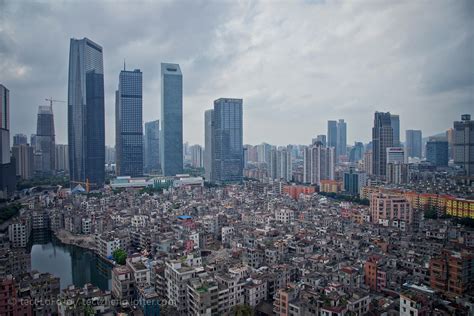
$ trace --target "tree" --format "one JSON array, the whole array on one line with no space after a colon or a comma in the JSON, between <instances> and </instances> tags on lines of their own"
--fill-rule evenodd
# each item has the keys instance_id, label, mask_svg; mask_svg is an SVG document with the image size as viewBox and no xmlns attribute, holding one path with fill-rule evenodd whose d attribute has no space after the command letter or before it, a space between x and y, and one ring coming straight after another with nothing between
<instances>
[{"instance_id":1,"label":"tree","mask_svg":"<svg viewBox=\"0 0 474 316\"><path fill-rule=\"evenodd\" d=\"M126 261L127 255L127 254L124 250L119 248L113 252L113 257L116 262L120 265L124 265Z\"/></svg>"}]
</instances>

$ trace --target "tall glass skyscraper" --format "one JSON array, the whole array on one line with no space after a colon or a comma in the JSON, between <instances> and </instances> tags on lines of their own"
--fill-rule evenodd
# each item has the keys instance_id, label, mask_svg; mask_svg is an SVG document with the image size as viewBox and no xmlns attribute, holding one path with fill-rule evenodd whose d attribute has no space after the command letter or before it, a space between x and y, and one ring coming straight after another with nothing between
<instances>
[{"instance_id":1,"label":"tall glass skyscraper","mask_svg":"<svg viewBox=\"0 0 474 316\"><path fill-rule=\"evenodd\" d=\"M347 123L343 120L345 119L339 119L337 123L337 138L336 157L338 161L340 156L345 156L347 153Z\"/></svg>"},{"instance_id":2,"label":"tall glass skyscraper","mask_svg":"<svg viewBox=\"0 0 474 316\"><path fill-rule=\"evenodd\" d=\"M243 103L242 99L221 98L214 101L214 131L213 135L214 139L213 144L213 177L217 183L240 183L243 179L243 168L244 164L243 149Z\"/></svg>"},{"instance_id":3,"label":"tall glass skyscraper","mask_svg":"<svg viewBox=\"0 0 474 316\"><path fill-rule=\"evenodd\" d=\"M395 147L399 147L401 146L400 139L400 119L399 115L397 115L391 114L391 124L393 132L393 146Z\"/></svg>"},{"instance_id":4,"label":"tall glass skyscraper","mask_svg":"<svg viewBox=\"0 0 474 316\"><path fill-rule=\"evenodd\" d=\"M71 39L70 44L68 89L68 141L70 173L70 180L84 182L88 179L92 187L102 187L104 183L105 171L105 144L104 97L103 51L101 46L88 39Z\"/></svg>"},{"instance_id":5,"label":"tall glass skyscraper","mask_svg":"<svg viewBox=\"0 0 474 316\"><path fill-rule=\"evenodd\" d=\"M144 144L145 152L145 168L147 172L157 172L160 168L160 153L159 149L160 145L159 134L160 133L159 128L159 119L154 121L148 122L145 123L145 146Z\"/></svg>"},{"instance_id":6,"label":"tall glass skyscraper","mask_svg":"<svg viewBox=\"0 0 474 316\"><path fill-rule=\"evenodd\" d=\"M143 175L143 132L142 109L142 72L137 69L133 71L124 70L120 72L118 89L116 93L116 127L116 139L117 175L124 176L138 177Z\"/></svg>"},{"instance_id":7,"label":"tall glass skyscraper","mask_svg":"<svg viewBox=\"0 0 474 316\"><path fill-rule=\"evenodd\" d=\"M168 176L173 176L183 172L183 99L182 86L183 88L182 74L178 64L162 63L161 68L161 115L162 125L160 141L160 153L161 157L160 162L163 175Z\"/></svg>"},{"instance_id":8,"label":"tall glass skyscraper","mask_svg":"<svg viewBox=\"0 0 474 316\"><path fill-rule=\"evenodd\" d=\"M55 138L54 117L52 107L48 106L39 106L37 120L36 147L35 149L39 159L40 159L38 172L47 174L52 173L55 169Z\"/></svg>"},{"instance_id":9,"label":"tall glass skyscraper","mask_svg":"<svg viewBox=\"0 0 474 316\"><path fill-rule=\"evenodd\" d=\"M332 147L337 148L337 129L338 131L337 125L337 121L331 120L328 121L327 136L327 147Z\"/></svg>"},{"instance_id":10,"label":"tall glass skyscraper","mask_svg":"<svg viewBox=\"0 0 474 316\"><path fill-rule=\"evenodd\" d=\"M393 131L391 121L391 116L389 112L385 113L381 112L376 112L374 118L374 126L372 130L373 163L372 166L374 175L379 176L383 178L386 176L387 154L387 148L393 147Z\"/></svg>"},{"instance_id":11,"label":"tall glass skyscraper","mask_svg":"<svg viewBox=\"0 0 474 316\"><path fill-rule=\"evenodd\" d=\"M210 109L205 111L205 140L204 159L205 179L209 182L213 182L212 177L212 167L213 133L213 129L214 121L213 114L214 110Z\"/></svg>"},{"instance_id":12,"label":"tall glass skyscraper","mask_svg":"<svg viewBox=\"0 0 474 316\"><path fill-rule=\"evenodd\" d=\"M410 157L414 157L421 158L422 156L422 131L420 130L406 130L406 137L405 142L406 154L407 158Z\"/></svg>"}]
</instances>

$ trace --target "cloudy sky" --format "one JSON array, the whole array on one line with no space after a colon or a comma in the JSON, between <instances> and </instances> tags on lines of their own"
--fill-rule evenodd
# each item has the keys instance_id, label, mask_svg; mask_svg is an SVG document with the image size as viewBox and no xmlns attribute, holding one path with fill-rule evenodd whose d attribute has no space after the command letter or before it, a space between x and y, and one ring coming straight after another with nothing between
<instances>
[{"instance_id":1,"label":"cloudy sky","mask_svg":"<svg viewBox=\"0 0 474 316\"><path fill-rule=\"evenodd\" d=\"M45 96L67 101L67 86L69 39L88 37L104 47L106 110L106 144L114 145L114 94L125 57L129 69L141 68L144 78L144 121L160 119L160 62L175 62L180 64L184 79L184 139L192 143L203 143L203 112L211 106L213 100L220 97L244 98L244 142L254 144L266 141L274 144L309 143L316 134L326 134L327 119L344 118L348 124L348 142L370 140L373 111L390 111L401 116L401 129L422 129L425 136L445 130L464 113L474 113L474 1L423 0L313 1L199 1L191 0L169 1L60 1L40 2L0 0L0 82L11 90L11 133L35 133L37 107L46 103ZM54 107L58 143L67 143L67 108L65 103L56 103Z\"/></svg>"}]
</instances>

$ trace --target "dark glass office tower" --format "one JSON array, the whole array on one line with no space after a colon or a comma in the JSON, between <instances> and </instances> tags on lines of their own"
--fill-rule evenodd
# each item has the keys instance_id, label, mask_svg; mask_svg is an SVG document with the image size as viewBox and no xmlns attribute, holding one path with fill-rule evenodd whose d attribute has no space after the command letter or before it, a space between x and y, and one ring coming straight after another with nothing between
<instances>
[{"instance_id":1,"label":"dark glass office tower","mask_svg":"<svg viewBox=\"0 0 474 316\"><path fill-rule=\"evenodd\" d=\"M182 75L179 64L161 63L161 115L162 125L160 141L160 153L161 157L160 162L163 175L168 176L172 176L183 173L183 95L182 91L183 87Z\"/></svg>"},{"instance_id":2,"label":"dark glass office tower","mask_svg":"<svg viewBox=\"0 0 474 316\"><path fill-rule=\"evenodd\" d=\"M422 156L422 131L420 130L406 130L406 137L405 141L406 155L408 157L414 157L421 158Z\"/></svg>"},{"instance_id":3,"label":"dark glass office tower","mask_svg":"<svg viewBox=\"0 0 474 316\"><path fill-rule=\"evenodd\" d=\"M388 147L393 147L393 131L391 121L391 116L389 112L385 113L380 112L376 112L374 118L374 126L372 129L372 136L373 158L373 174L380 177L384 178L386 174L387 155L386 151Z\"/></svg>"},{"instance_id":4,"label":"dark glass office tower","mask_svg":"<svg viewBox=\"0 0 474 316\"><path fill-rule=\"evenodd\" d=\"M215 180L215 182L220 184L227 183L240 183L243 179L243 169L244 163L243 158L243 103L242 99L222 98L214 101L214 110L213 114L214 124L213 158L212 165L213 169L212 176Z\"/></svg>"},{"instance_id":5,"label":"dark glass office tower","mask_svg":"<svg viewBox=\"0 0 474 316\"><path fill-rule=\"evenodd\" d=\"M104 93L103 56L102 47L85 37L83 40L71 39L70 44L68 90L68 135L70 171L70 181L86 182L88 179L92 188L102 187L104 183L105 171L105 150Z\"/></svg>"},{"instance_id":6,"label":"dark glass office tower","mask_svg":"<svg viewBox=\"0 0 474 316\"><path fill-rule=\"evenodd\" d=\"M36 147L35 149L37 154L39 155L40 161L39 165L40 169L36 171L43 174L48 174L52 173L55 169L55 135L53 109L49 106L39 106L37 120Z\"/></svg>"},{"instance_id":7,"label":"dark glass office tower","mask_svg":"<svg viewBox=\"0 0 474 316\"><path fill-rule=\"evenodd\" d=\"M159 119L154 121L148 122L145 123L145 147L144 145L145 151L145 168L147 172L157 172L160 168L160 154L159 149L160 145L159 134Z\"/></svg>"},{"instance_id":8,"label":"dark glass office tower","mask_svg":"<svg viewBox=\"0 0 474 316\"><path fill-rule=\"evenodd\" d=\"M328 121L327 140L327 147L334 147L336 150L337 146L337 129L338 131L337 125L337 121L331 120Z\"/></svg>"},{"instance_id":9,"label":"dark glass office tower","mask_svg":"<svg viewBox=\"0 0 474 316\"><path fill-rule=\"evenodd\" d=\"M143 133L142 110L142 72L137 69L133 71L128 71L124 70L120 72L119 81L116 104L118 107L116 114L116 142L117 168L117 175L124 176L138 177L143 175Z\"/></svg>"}]
</instances>

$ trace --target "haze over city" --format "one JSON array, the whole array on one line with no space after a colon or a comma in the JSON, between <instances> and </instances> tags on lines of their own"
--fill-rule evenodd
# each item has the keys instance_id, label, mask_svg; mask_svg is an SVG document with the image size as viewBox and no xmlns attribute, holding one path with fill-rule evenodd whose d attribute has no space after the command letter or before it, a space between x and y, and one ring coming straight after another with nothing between
<instances>
[{"instance_id":1,"label":"haze over city","mask_svg":"<svg viewBox=\"0 0 474 316\"><path fill-rule=\"evenodd\" d=\"M401 129L421 129L426 136L442 132L451 126L461 113L469 113L474 99L474 40L474 3L470 1L369 1L365 2L319 1L238 2L226 1L132 2L51 2L1 1L0 6L0 68L3 82L7 82L11 93L11 108L12 135L20 132L35 133L37 105L45 104L45 96L67 101L67 88L69 39L87 37L101 44L104 50L104 66L106 125L106 144L113 146L115 142L114 94L118 84L118 75L125 62L128 70L139 68L143 73L143 96L144 120L160 119L160 62L179 62L183 73L184 141L203 144L204 110L212 107L212 101L220 97L244 98L244 143L308 144L315 135L326 133L326 120L344 118L348 124L347 141L370 141L374 111L390 111L401 116ZM54 105L57 143L67 143L67 103Z\"/></svg>"}]
</instances>

